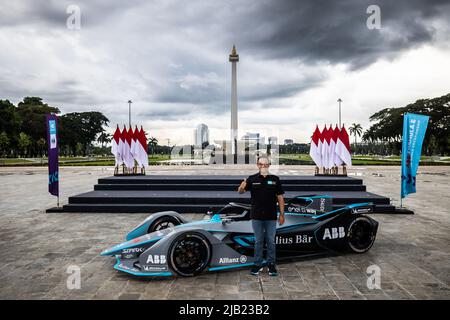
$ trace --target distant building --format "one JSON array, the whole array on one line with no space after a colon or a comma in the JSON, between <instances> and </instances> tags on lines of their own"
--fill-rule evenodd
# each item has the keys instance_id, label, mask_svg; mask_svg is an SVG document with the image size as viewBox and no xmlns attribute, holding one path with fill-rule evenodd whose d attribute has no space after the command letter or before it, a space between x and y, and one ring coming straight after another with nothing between
<instances>
[{"instance_id":1,"label":"distant building","mask_svg":"<svg viewBox=\"0 0 450 320\"><path fill-rule=\"evenodd\" d=\"M205 143L209 143L209 130L207 125L205 124L199 124L194 131L194 145L200 147Z\"/></svg>"},{"instance_id":2,"label":"distant building","mask_svg":"<svg viewBox=\"0 0 450 320\"><path fill-rule=\"evenodd\" d=\"M285 139L284 141L284 145L292 145L294 143L293 139Z\"/></svg>"},{"instance_id":3,"label":"distant building","mask_svg":"<svg viewBox=\"0 0 450 320\"><path fill-rule=\"evenodd\" d=\"M250 145L256 145L256 144L260 145L264 145L265 141L265 137L259 135L261 134L257 133L254 133L248 132L243 136L241 137L241 141Z\"/></svg>"},{"instance_id":4,"label":"distant building","mask_svg":"<svg viewBox=\"0 0 450 320\"><path fill-rule=\"evenodd\" d=\"M278 138L274 136L270 136L269 138L268 136L268 144L271 145L269 144L273 145L277 145L278 143Z\"/></svg>"}]
</instances>

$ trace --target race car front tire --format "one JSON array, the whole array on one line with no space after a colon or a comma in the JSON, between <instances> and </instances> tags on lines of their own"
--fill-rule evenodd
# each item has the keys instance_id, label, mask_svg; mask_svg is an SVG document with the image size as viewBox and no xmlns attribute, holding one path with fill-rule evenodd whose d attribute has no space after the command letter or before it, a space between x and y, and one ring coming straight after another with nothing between
<instances>
[{"instance_id":1,"label":"race car front tire","mask_svg":"<svg viewBox=\"0 0 450 320\"><path fill-rule=\"evenodd\" d=\"M348 228L347 239L347 246L350 251L356 253L364 253L368 251L372 246L375 240L376 234L376 229L369 218L364 216L359 216L353 220L350 224Z\"/></svg>"},{"instance_id":2,"label":"race car front tire","mask_svg":"<svg viewBox=\"0 0 450 320\"><path fill-rule=\"evenodd\" d=\"M194 232L187 232L177 237L173 242L169 250L169 264L171 269L180 276L189 277L200 274L210 262L211 256L211 247L207 239L202 234Z\"/></svg>"},{"instance_id":3,"label":"race car front tire","mask_svg":"<svg viewBox=\"0 0 450 320\"><path fill-rule=\"evenodd\" d=\"M173 227L180 224L180 222L177 218L170 216L165 215L159 218L154 221L150 226L148 230L148 234L149 233L157 231L164 229Z\"/></svg>"}]
</instances>

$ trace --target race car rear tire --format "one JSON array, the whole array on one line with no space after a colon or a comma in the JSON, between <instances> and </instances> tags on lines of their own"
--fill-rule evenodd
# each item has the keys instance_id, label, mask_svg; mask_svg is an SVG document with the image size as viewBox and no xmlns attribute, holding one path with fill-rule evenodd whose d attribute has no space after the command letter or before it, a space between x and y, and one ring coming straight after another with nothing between
<instances>
[{"instance_id":1,"label":"race car rear tire","mask_svg":"<svg viewBox=\"0 0 450 320\"><path fill-rule=\"evenodd\" d=\"M173 242L169 250L169 264L171 269L180 276L189 277L200 274L210 262L211 256L211 247L207 239L199 233L193 232L188 232L177 237Z\"/></svg>"},{"instance_id":2,"label":"race car rear tire","mask_svg":"<svg viewBox=\"0 0 450 320\"><path fill-rule=\"evenodd\" d=\"M358 253L364 253L368 251L372 246L375 240L376 234L376 229L373 225L369 218L364 216L359 216L353 220L350 224L348 228L347 239L347 244L348 248L351 252Z\"/></svg>"},{"instance_id":3,"label":"race car rear tire","mask_svg":"<svg viewBox=\"0 0 450 320\"><path fill-rule=\"evenodd\" d=\"M154 221L150 226L148 230L148 234L149 233L157 231L168 228L173 227L180 224L180 221L174 217L170 216L162 216Z\"/></svg>"}]
</instances>

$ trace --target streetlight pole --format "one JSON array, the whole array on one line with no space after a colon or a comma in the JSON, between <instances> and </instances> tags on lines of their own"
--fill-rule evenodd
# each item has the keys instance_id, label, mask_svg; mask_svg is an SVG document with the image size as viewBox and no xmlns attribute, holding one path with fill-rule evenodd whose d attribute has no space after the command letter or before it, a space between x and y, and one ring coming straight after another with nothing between
<instances>
[{"instance_id":1,"label":"streetlight pole","mask_svg":"<svg viewBox=\"0 0 450 320\"><path fill-rule=\"evenodd\" d=\"M128 100L129 108L129 127L131 127L131 106L132 100Z\"/></svg>"},{"instance_id":2,"label":"streetlight pole","mask_svg":"<svg viewBox=\"0 0 450 320\"><path fill-rule=\"evenodd\" d=\"M339 104L339 129L341 129L341 105L342 99L339 98L337 101Z\"/></svg>"}]
</instances>

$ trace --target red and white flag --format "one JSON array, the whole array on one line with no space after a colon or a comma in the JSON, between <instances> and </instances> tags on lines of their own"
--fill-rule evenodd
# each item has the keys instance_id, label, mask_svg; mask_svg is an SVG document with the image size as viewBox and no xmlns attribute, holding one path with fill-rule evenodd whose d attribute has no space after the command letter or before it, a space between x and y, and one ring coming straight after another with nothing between
<instances>
[{"instance_id":1,"label":"red and white flag","mask_svg":"<svg viewBox=\"0 0 450 320\"><path fill-rule=\"evenodd\" d=\"M323 138L322 148L321 149L322 161L322 165L325 169L329 169L330 167L328 166L329 162L329 153L330 137L329 132L326 126L326 124L321 134Z\"/></svg>"},{"instance_id":2,"label":"red and white flag","mask_svg":"<svg viewBox=\"0 0 450 320\"><path fill-rule=\"evenodd\" d=\"M335 137L335 132L332 128L332 126L330 123L329 132L330 139L329 150L329 162L328 164L329 168L330 168L334 167L335 163L334 161L335 159L335 150L337 139L336 135Z\"/></svg>"},{"instance_id":3,"label":"red and white flag","mask_svg":"<svg viewBox=\"0 0 450 320\"><path fill-rule=\"evenodd\" d=\"M145 133L141 125L141 128L139 132L137 141L136 146L137 151L138 149L139 158L138 162L140 166L144 168L148 166L148 151L147 153L148 148L147 139Z\"/></svg>"},{"instance_id":4,"label":"red and white flag","mask_svg":"<svg viewBox=\"0 0 450 320\"><path fill-rule=\"evenodd\" d=\"M122 132L123 137L122 158L125 165L128 169L132 169L134 166L134 161L130 151L131 147L131 138L132 132L131 128L127 132L126 126L124 126L124 130Z\"/></svg>"},{"instance_id":5,"label":"red and white flag","mask_svg":"<svg viewBox=\"0 0 450 320\"><path fill-rule=\"evenodd\" d=\"M119 162L120 160L119 165L123 164L121 163L125 164L125 159L126 151L125 153L126 136L127 130L125 124L124 127L120 135L120 137L118 146Z\"/></svg>"},{"instance_id":6,"label":"red and white flag","mask_svg":"<svg viewBox=\"0 0 450 320\"><path fill-rule=\"evenodd\" d=\"M115 166L117 166L121 164L121 156L119 152L119 146L121 134L118 124L117 127L114 133L112 141L111 153L114 155L115 159Z\"/></svg>"},{"instance_id":7,"label":"red and white flag","mask_svg":"<svg viewBox=\"0 0 450 320\"><path fill-rule=\"evenodd\" d=\"M317 124L316 128L312 136L310 146L310 151L309 153L310 155L317 167L321 167L322 165L321 144L321 134Z\"/></svg>"},{"instance_id":8,"label":"red and white flag","mask_svg":"<svg viewBox=\"0 0 450 320\"><path fill-rule=\"evenodd\" d=\"M335 142L334 155L334 163L337 167L338 166L342 165L343 161L340 158L336 151L337 143L340 136L340 131L337 125L336 126L333 132L333 138Z\"/></svg>"},{"instance_id":9,"label":"red and white flag","mask_svg":"<svg viewBox=\"0 0 450 320\"><path fill-rule=\"evenodd\" d=\"M352 164L351 159L351 154L349 137L347 132L344 126L343 126L340 131L340 135L336 146L336 153L343 162L344 163L350 168Z\"/></svg>"},{"instance_id":10,"label":"red and white flag","mask_svg":"<svg viewBox=\"0 0 450 320\"><path fill-rule=\"evenodd\" d=\"M130 151L132 155L134 160L136 160L139 164L139 159L138 161L139 156L138 151L136 148L138 141L139 130L138 129L136 125L135 128L134 132L132 132L131 142Z\"/></svg>"}]
</instances>

